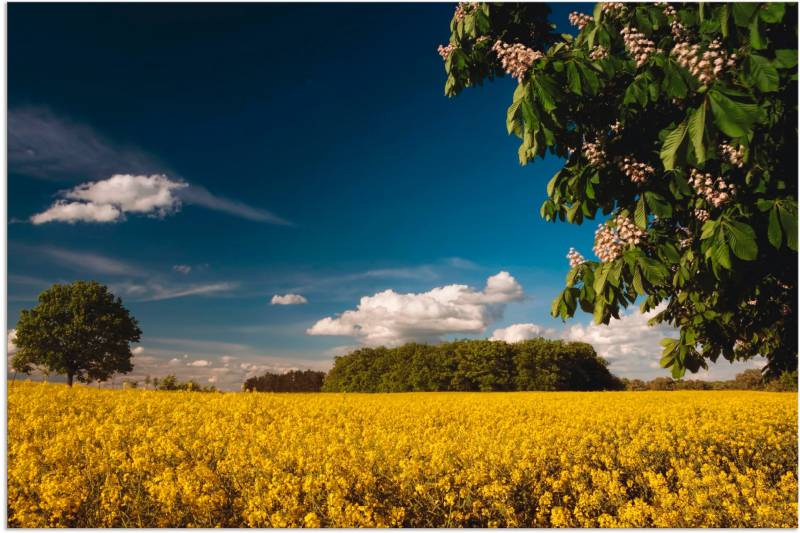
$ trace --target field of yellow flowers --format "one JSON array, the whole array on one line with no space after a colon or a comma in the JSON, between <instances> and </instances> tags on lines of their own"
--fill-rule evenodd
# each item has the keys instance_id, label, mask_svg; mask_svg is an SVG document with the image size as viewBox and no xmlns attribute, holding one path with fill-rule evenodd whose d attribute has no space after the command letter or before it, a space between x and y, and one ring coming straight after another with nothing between
<instances>
[{"instance_id":1,"label":"field of yellow flowers","mask_svg":"<svg viewBox=\"0 0 800 533\"><path fill-rule=\"evenodd\" d=\"M544 526L795 527L797 523L797 395L793 393L727 392L482 393L340 394L197 393L132 390L120 391L17 382L8 386L8 509L10 526L156 527L161 526L311 526Z\"/></svg>"}]
</instances>

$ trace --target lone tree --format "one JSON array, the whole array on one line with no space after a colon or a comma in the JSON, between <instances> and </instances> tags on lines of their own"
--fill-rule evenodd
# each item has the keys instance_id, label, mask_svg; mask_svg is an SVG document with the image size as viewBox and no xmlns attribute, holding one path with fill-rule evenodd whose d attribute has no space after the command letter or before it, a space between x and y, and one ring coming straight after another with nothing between
<instances>
[{"instance_id":1,"label":"lone tree","mask_svg":"<svg viewBox=\"0 0 800 533\"><path fill-rule=\"evenodd\" d=\"M17 349L12 361L13 369L27 374L38 367L50 372L67 375L67 384L72 386L74 378L84 383L96 380L106 380L115 373L126 373L132 371L130 343L139 341L141 333L136 321L122 304L121 300L110 292L107 287L93 281L77 281L68 285L56 284L39 295L37 306L30 310L23 310L16 326L15 342Z\"/></svg>"},{"instance_id":2,"label":"lone tree","mask_svg":"<svg viewBox=\"0 0 800 533\"><path fill-rule=\"evenodd\" d=\"M593 252L599 260L588 260L572 249L565 288L552 304L552 316L571 317L578 308L593 315L596 323L606 323L638 299L642 312L653 311L652 323L668 323L679 328L679 339L664 339L662 363L676 379L722 357L732 361L762 355L768 358L767 377L797 369L797 4L770 3L596 4L592 15L573 13L568 17L578 34L555 36L546 21L550 10L540 5L461 3L452 19L450 43L439 47L447 75L445 91L448 96L505 72L518 80L506 121L508 132L520 138L519 158L522 165L549 153L565 160L564 166L550 179L540 214L547 220L578 224L600 216Z\"/></svg>"}]
</instances>

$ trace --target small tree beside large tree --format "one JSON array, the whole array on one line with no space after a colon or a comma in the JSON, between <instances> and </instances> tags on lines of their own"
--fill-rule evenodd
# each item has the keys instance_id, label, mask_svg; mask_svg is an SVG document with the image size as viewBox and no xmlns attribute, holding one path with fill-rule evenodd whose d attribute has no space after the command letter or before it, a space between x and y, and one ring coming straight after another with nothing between
<instances>
[{"instance_id":1,"label":"small tree beside large tree","mask_svg":"<svg viewBox=\"0 0 800 533\"><path fill-rule=\"evenodd\" d=\"M38 304L32 309L22 311L16 327L15 343L17 350L12 360L13 369L27 374L38 368L51 373L66 375L68 384L72 386L74 379L84 383L106 380L116 373L126 373L132 371L130 343L140 341L141 332L136 321L122 304L121 299L113 295L107 287L93 281L77 281L68 285L54 285L39 295Z\"/></svg>"},{"instance_id":2,"label":"small tree beside large tree","mask_svg":"<svg viewBox=\"0 0 800 533\"><path fill-rule=\"evenodd\" d=\"M767 376L797 369L797 4L771 3L597 3L592 14L571 13L569 20L579 29L577 35L555 35L544 5L461 3L453 16L449 44L439 47L447 76L445 91L448 96L504 73L518 79L506 121L508 132L520 138L519 159L523 165L547 153L564 159L564 166L550 180L540 214L547 220L578 223L601 216L593 247L598 260L588 260L572 249L565 288L553 303L552 314L567 319L580 307L601 324L618 317L621 309L639 300L642 312L655 311L653 323L666 322L679 329L678 339L664 339L662 363L677 378L723 357L731 361L762 355L768 359Z\"/></svg>"}]
</instances>

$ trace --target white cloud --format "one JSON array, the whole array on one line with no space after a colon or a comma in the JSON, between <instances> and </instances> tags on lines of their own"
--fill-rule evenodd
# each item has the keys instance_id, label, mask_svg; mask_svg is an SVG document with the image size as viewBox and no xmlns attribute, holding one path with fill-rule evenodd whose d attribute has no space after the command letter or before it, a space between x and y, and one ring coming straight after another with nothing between
<instances>
[{"instance_id":1,"label":"white cloud","mask_svg":"<svg viewBox=\"0 0 800 533\"><path fill-rule=\"evenodd\" d=\"M210 361L200 359L202 360L196 360L186 364L189 366L200 367L210 367L212 363Z\"/></svg>"},{"instance_id":2,"label":"white cloud","mask_svg":"<svg viewBox=\"0 0 800 533\"><path fill-rule=\"evenodd\" d=\"M31 223L40 224L51 222L63 222L74 223L79 221L92 222L113 222L124 219L125 213L146 214L157 217L163 217L179 210L182 202L173 192L188 186L185 182L173 180L162 174L148 175L115 174L108 179L81 184L72 189L59 193L64 199L56 201L49 209L31 217Z\"/></svg>"},{"instance_id":3,"label":"white cloud","mask_svg":"<svg viewBox=\"0 0 800 533\"><path fill-rule=\"evenodd\" d=\"M10 329L7 333L7 355L10 356L14 355L16 352L16 347L15 343L16 335L16 329Z\"/></svg>"},{"instance_id":4,"label":"white cloud","mask_svg":"<svg viewBox=\"0 0 800 533\"><path fill-rule=\"evenodd\" d=\"M193 268L189 265L173 265L172 270L179 273L186 275L190 273L192 269Z\"/></svg>"},{"instance_id":5,"label":"white cloud","mask_svg":"<svg viewBox=\"0 0 800 533\"><path fill-rule=\"evenodd\" d=\"M51 222L65 222L71 224L79 222L91 222L102 223L115 222L121 219L123 215L121 211L115 206L106 204L103 205L90 202L86 203L72 202L67 202L63 200L57 200L50 208L43 212L31 216L30 220L34 225L38 225Z\"/></svg>"},{"instance_id":6,"label":"white cloud","mask_svg":"<svg viewBox=\"0 0 800 533\"><path fill-rule=\"evenodd\" d=\"M138 346L132 349L131 352L132 354L137 355L144 353L144 349L142 346Z\"/></svg>"},{"instance_id":7,"label":"white cloud","mask_svg":"<svg viewBox=\"0 0 800 533\"><path fill-rule=\"evenodd\" d=\"M496 341L504 341L509 343L513 343L553 334L553 330L548 330L538 325L530 323L520 323L511 325L505 328L500 328L495 330L489 340Z\"/></svg>"},{"instance_id":8,"label":"white cloud","mask_svg":"<svg viewBox=\"0 0 800 533\"><path fill-rule=\"evenodd\" d=\"M389 289L370 296L362 297L357 309L347 311L336 317L325 317L306 331L311 335L355 336L362 344L375 344L396 345L411 341L440 341L444 335L458 333L481 333L492 322L500 317L506 303L524 298L522 287L509 273L503 271L487 279L486 287L479 291L465 285L450 285L434 288L427 292L401 294Z\"/></svg>"},{"instance_id":9,"label":"white cloud","mask_svg":"<svg viewBox=\"0 0 800 533\"><path fill-rule=\"evenodd\" d=\"M134 147L122 146L109 139L89 126L55 114L46 107L22 107L8 110L8 155L9 171L48 180L100 179L118 174L150 177L167 173L178 176L156 158ZM292 223L266 210L213 194L200 185L171 180L182 185L169 195L186 203L225 213L251 221L291 226ZM87 204L73 201L71 210L57 209L46 217L37 219L40 223L57 221L72 222L82 221L110 222L124 219L124 211L154 213L169 203L163 190L157 194L142 195L140 190L134 194L135 201L126 205L119 215L111 218L111 211L106 207L102 214L98 210L76 207ZM88 194L95 197L109 191L103 189L114 188L112 198L119 199L120 190L107 184L98 189L93 183L91 193L77 193L81 196ZM117 203L116 202L87 200L107 206ZM154 210L147 206L152 201L158 205ZM81 210L82 218L76 215L75 210Z\"/></svg>"},{"instance_id":10,"label":"white cloud","mask_svg":"<svg viewBox=\"0 0 800 533\"><path fill-rule=\"evenodd\" d=\"M586 326L578 324L570 327L563 332L566 340L585 342L591 344L600 356L609 361L609 369L618 375L631 377L664 375L664 370L657 371L661 351L660 340L666 337L677 336L677 331L671 326L664 324L649 326L647 321L664 308L660 307L643 314L636 308L621 313L619 320L612 319L608 325L590 323ZM651 367L654 361L657 368Z\"/></svg>"},{"instance_id":11,"label":"white cloud","mask_svg":"<svg viewBox=\"0 0 800 533\"><path fill-rule=\"evenodd\" d=\"M221 360L224 365L227 365L233 361L238 359L238 357L227 355L221 356Z\"/></svg>"},{"instance_id":12,"label":"white cloud","mask_svg":"<svg viewBox=\"0 0 800 533\"><path fill-rule=\"evenodd\" d=\"M272 297L271 302L272 305L289 305L306 304L307 300L304 296L296 294L292 294L278 295L277 294Z\"/></svg>"}]
</instances>

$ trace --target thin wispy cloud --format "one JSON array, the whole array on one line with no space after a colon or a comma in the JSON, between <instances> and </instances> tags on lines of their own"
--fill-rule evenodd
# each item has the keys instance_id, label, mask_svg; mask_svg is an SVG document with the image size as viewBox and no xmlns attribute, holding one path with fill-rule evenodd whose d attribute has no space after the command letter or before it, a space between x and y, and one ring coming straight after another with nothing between
<instances>
[{"instance_id":1,"label":"thin wispy cloud","mask_svg":"<svg viewBox=\"0 0 800 533\"><path fill-rule=\"evenodd\" d=\"M242 202L213 194L201 185L190 183L179 176L156 158L137 148L125 147L108 139L88 126L56 115L46 107L26 107L8 110L8 159L10 172L47 180L81 182L80 186L68 191L62 191L62 198L43 211L29 218L34 225L52 222L82 222L105 223L124 221L126 212L140 213L161 216L178 210L181 203L198 206L256 222L290 226L294 224L267 210L249 205ZM155 189L158 194L148 194L148 179L151 185L160 180L156 188L150 187L150 193Z\"/></svg>"},{"instance_id":2,"label":"thin wispy cloud","mask_svg":"<svg viewBox=\"0 0 800 533\"><path fill-rule=\"evenodd\" d=\"M143 285L144 289L151 293L149 296L141 298L140 301L158 301L198 295L206 295L224 293L237 288L240 284L233 282L223 282L221 283L198 284L180 288L174 288L164 287L157 284Z\"/></svg>"},{"instance_id":3,"label":"thin wispy cloud","mask_svg":"<svg viewBox=\"0 0 800 533\"><path fill-rule=\"evenodd\" d=\"M293 223L278 216L267 210L250 206L242 202L215 195L209 192L206 188L196 185L191 185L179 193L179 197L187 204L196 205L256 222L268 223L278 225L293 226Z\"/></svg>"},{"instance_id":4,"label":"thin wispy cloud","mask_svg":"<svg viewBox=\"0 0 800 533\"><path fill-rule=\"evenodd\" d=\"M52 265L65 267L83 277L104 277L103 281L108 284L114 293L136 301L158 301L193 296L217 296L230 293L241 285L237 282L227 281L214 281L190 283L168 279L159 273L129 262L90 252L73 250L50 246L32 246L20 244L13 244L16 251L36 257L46 258ZM34 278L38 282L50 284L51 282Z\"/></svg>"},{"instance_id":5,"label":"thin wispy cloud","mask_svg":"<svg viewBox=\"0 0 800 533\"><path fill-rule=\"evenodd\" d=\"M88 252L70 250L51 246L23 247L18 245L15 247L24 249L28 252L43 255L72 270L86 273L122 276L144 276L145 272L129 263L105 256Z\"/></svg>"},{"instance_id":6,"label":"thin wispy cloud","mask_svg":"<svg viewBox=\"0 0 800 533\"><path fill-rule=\"evenodd\" d=\"M140 173L153 173L164 167L155 158L138 149L121 145L106 138L87 126L56 115L44 107L24 107L8 110L8 160L10 171L41 179L60 181L81 181L104 178L119 172Z\"/></svg>"}]
</instances>

